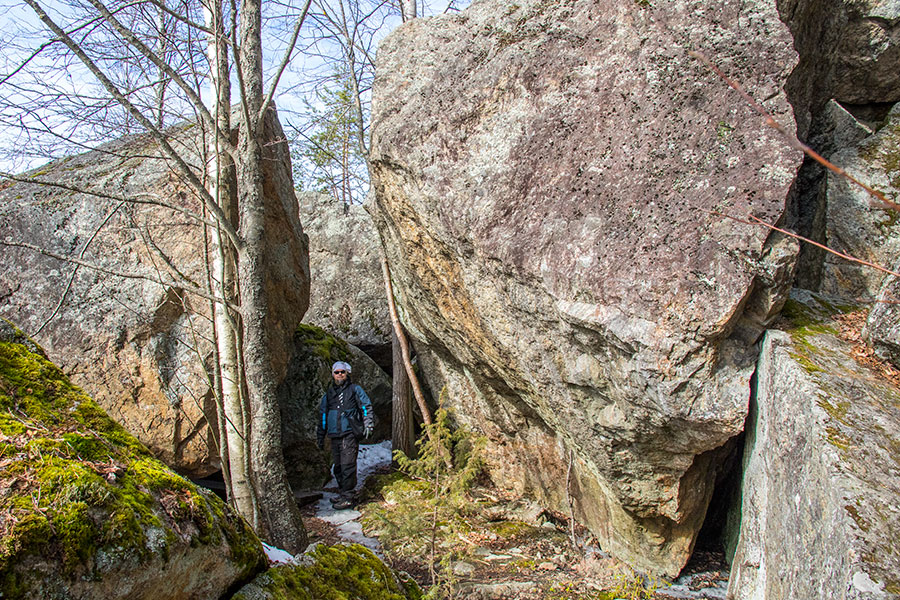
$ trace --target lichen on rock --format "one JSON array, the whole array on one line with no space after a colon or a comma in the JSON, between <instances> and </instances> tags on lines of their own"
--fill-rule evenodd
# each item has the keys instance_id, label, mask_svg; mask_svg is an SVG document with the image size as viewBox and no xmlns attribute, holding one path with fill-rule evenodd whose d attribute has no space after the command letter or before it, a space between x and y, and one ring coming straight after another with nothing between
<instances>
[{"instance_id":1,"label":"lichen on rock","mask_svg":"<svg viewBox=\"0 0 900 600\"><path fill-rule=\"evenodd\" d=\"M413 340L431 390L447 386L462 421L490 437L488 460L494 480L564 511L571 495L576 517L598 535L604 548L642 570L675 576L688 559L712 492L719 450L743 430L758 335L776 314L790 287L797 245L757 226L722 217L751 214L773 224L781 217L801 156L756 119L751 108L690 54L702 50L742 83L787 129L795 126L784 86L797 57L773 2L728 0L711 5L687 0L641 3L630 0L521 1L513 4L480 0L461 13L405 23L380 44L373 96L371 160L375 199L369 208L383 241L403 323Z\"/></svg>"},{"instance_id":2,"label":"lichen on rock","mask_svg":"<svg viewBox=\"0 0 900 600\"><path fill-rule=\"evenodd\" d=\"M744 461L740 528L729 587L729 597L751 600L774 598L827 598L872 599L900 598L900 545L896 534L900 521L895 502L900 493L897 467L900 462L900 391L871 366L857 360L848 343L836 335L839 306L807 292L796 292L790 309L795 322L784 331L768 331L759 360L757 391L749 418Z\"/></svg>"}]
</instances>

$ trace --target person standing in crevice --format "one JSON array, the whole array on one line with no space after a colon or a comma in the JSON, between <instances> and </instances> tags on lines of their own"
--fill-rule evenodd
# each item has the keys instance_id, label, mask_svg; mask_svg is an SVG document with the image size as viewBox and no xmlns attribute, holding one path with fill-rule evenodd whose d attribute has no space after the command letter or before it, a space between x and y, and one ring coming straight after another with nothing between
<instances>
[{"instance_id":1,"label":"person standing in crevice","mask_svg":"<svg viewBox=\"0 0 900 600\"><path fill-rule=\"evenodd\" d=\"M323 450L325 438L329 437L333 463L333 472L339 488L339 496L332 500L333 508L341 510L354 506L353 494L357 481L357 459L360 439L370 437L374 423L371 401L361 386L351 382L351 367L347 362L339 361L332 366L333 381L321 399L319 417L317 424L317 446Z\"/></svg>"}]
</instances>

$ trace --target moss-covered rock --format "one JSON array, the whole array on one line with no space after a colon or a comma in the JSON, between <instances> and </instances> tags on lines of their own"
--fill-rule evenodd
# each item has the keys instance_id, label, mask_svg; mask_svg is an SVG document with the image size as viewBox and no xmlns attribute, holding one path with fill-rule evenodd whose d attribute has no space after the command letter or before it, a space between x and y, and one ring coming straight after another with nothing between
<instances>
[{"instance_id":1,"label":"moss-covered rock","mask_svg":"<svg viewBox=\"0 0 900 600\"><path fill-rule=\"evenodd\" d=\"M417 584L410 578L397 575L367 548L357 544L332 546L316 545L300 558L299 564L280 566L263 573L233 596L232 600L347 600L354 599L377 600L417 600L423 596Z\"/></svg>"},{"instance_id":2,"label":"moss-covered rock","mask_svg":"<svg viewBox=\"0 0 900 600\"><path fill-rule=\"evenodd\" d=\"M163 599L218 597L232 586L253 576L266 565L261 544L245 522L218 499L176 474L152 456L142 444L112 420L92 400L47 359L43 351L9 323L0 320L0 463L3 469L0 484L0 594L1 598L146 598Z\"/></svg>"},{"instance_id":3,"label":"moss-covered rock","mask_svg":"<svg viewBox=\"0 0 900 600\"><path fill-rule=\"evenodd\" d=\"M840 598L848 600L900 598L900 545L897 534L900 522L896 506L900 491L900 391L874 364L837 333L839 325L834 316L843 311L823 298L795 290L791 317L794 325L785 331L769 331L764 338L747 428L740 505L734 509L741 522L733 561L728 596L738 598Z\"/></svg>"}]
</instances>

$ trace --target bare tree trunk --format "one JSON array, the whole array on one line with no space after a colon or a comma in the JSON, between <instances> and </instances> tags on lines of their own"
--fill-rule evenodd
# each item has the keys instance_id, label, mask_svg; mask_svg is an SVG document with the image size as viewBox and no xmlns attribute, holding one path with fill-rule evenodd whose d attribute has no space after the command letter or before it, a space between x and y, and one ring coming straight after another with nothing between
<instances>
[{"instance_id":1,"label":"bare tree trunk","mask_svg":"<svg viewBox=\"0 0 900 600\"><path fill-rule=\"evenodd\" d=\"M403 366L409 378L415 398L419 406L425 425L432 425L431 415L426 403L421 387L413 370L407 341L401 325L394 300L389 268L386 257L382 257L382 267L386 291L394 333L401 349Z\"/></svg>"},{"instance_id":2,"label":"bare tree trunk","mask_svg":"<svg viewBox=\"0 0 900 600\"><path fill-rule=\"evenodd\" d=\"M299 553L306 548L308 540L297 505L287 481L281 445L281 418L276 396L276 381L266 320L268 308L265 272L265 208L262 173L262 150L260 139L264 132L260 109L264 103L261 37L261 0L244 0L241 5L240 32L240 52L237 56L242 95L244 121L239 131L237 176L239 195L241 237L245 243L238 260L243 328L244 366L251 409L252 426L250 436L252 475L257 495L260 520L257 532L270 543L293 553Z\"/></svg>"},{"instance_id":3,"label":"bare tree trunk","mask_svg":"<svg viewBox=\"0 0 900 600\"><path fill-rule=\"evenodd\" d=\"M244 328L244 364L251 409L250 453L254 486L257 494L259 514L258 534L269 543L292 553L303 552L308 542L296 502L287 481L281 445L281 418L276 397L276 379L273 367L268 332L266 328L267 298L265 283L265 271L264 208L260 160L261 148L257 140L249 136L239 144L240 164L238 171L241 213L241 229L246 245L239 256L240 294Z\"/></svg>"},{"instance_id":4,"label":"bare tree trunk","mask_svg":"<svg viewBox=\"0 0 900 600\"><path fill-rule=\"evenodd\" d=\"M237 304L237 256L234 246L218 228L215 232L216 249L215 258L215 272L219 282L219 295L222 300L216 304L215 316L220 370L222 383L222 406L224 415L228 462L223 464L223 469L228 469L230 485L229 498L236 510L255 526L259 523L249 466L249 425L244 417L246 400L239 360L241 344L240 316L230 312L229 306ZM207 23L211 31L207 48L211 72L211 91L215 103L214 110L215 122L221 132L230 132L230 89L227 48L220 2L211 2L207 7ZM222 140L214 133L210 141L210 161L207 168L210 195L215 198L225 217L236 229L238 222L235 170L230 157L221 146Z\"/></svg>"},{"instance_id":5,"label":"bare tree trunk","mask_svg":"<svg viewBox=\"0 0 900 600\"><path fill-rule=\"evenodd\" d=\"M395 331L392 336L393 387L392 400L392 449L402 451L407 457L414 457L415 453L411 391L409 378L404 368L402 350Z\"/></svg>"},{"instance_id":6,"label":"bare tree trunk","mask_svg":"<svg viewBox=\"0 0 900 600\"><path fill-rule=\"evenodd\" d=\"M417 5L416 0L401 0L401 5L402 21L404 22L408 21L417 17Z\"/></svg>"}]
</instances>

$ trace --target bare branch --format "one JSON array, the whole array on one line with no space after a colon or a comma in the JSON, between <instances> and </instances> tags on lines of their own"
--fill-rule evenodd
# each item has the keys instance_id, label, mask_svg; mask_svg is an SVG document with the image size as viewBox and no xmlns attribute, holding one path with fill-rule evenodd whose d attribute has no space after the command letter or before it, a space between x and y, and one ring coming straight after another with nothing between
<instances>
[{"instance_id":1,"label":"bare branch","mask_svg":"<svg viewBox=\"0 0 900 600\"><path fill-rule=\"evenodd\" d=\"M80 265L76 264L71 273L66 286L56 306L49 317L43 322L37 330L29 334L30 337L35 337L54 319L62 307L71 288ZM86 241L79 254L79 259L83 259L88 248L92 242L113 216L124 204L124 200L115 206L98 226L88 240Z\"/></svg>"},{"instance_id":2,"label":"bare branch","mask_svg":"<svg viewBox=\"0 0 900 600\"><path fill-rule=\"evenodd\" d=\"M281 63L271 84L269 92L265 98L258 114L256 119L261 120L272 101L279 81L290 60L291 55L295 47L300 30L309 10L312 0L306 0L302 13L294 28L292 36L284 55Z\"/></svg>"},{"instance_id":3,"label":"bare branch","mask_svg":"<svg viewBox=\"0 0 900 600\"><path fill-rule=\"evenodd\" d=\"M213 33L208 27L190 20L183 15L174 11L167 7L164 3L157 0L143 0L143 2L149 3L163 11L172 17L193 29L199 30L209 35Z\"/></svg>"},{"instance_id":4,"label":"bare branch","mask_svg":"<svg viewBox=\"0 0 900 600\"><path fill-rule=\"evenodd\" d=\"M174 281L163 281L144 274L115 270L82 260L56 253L29 243L6 240L0 240L0 246L23 248L31 250L54 259L84 267L104 274L129 279L135 279L149 281L164 286L178 285L190 293L217 302L223 302L223 300L195 286L185 287ZM237 313L241 312L240 307L229 304L229 308Z\"/></svg>"},{"instance_id":5,"label":"bare branch","mask_svg":"<svg viewBox=\"0 0 900 600\"><path fill-rule=\"evenodd\" d=\"M195 90L185 82L183 78L154 52L149 48L130 30L123 26L119 20L115 18L100 0L88 0L107 21L122 37L127 42L131 45L169 77L186 95L201 117L214 132L219 136L224 148L231 149L230 139L225 132L220 131L212 116Z\"/></svg>"},{"instance_id":6,"label":"bare branch","mask_svg":"<svg viewBox=\"0 0 900 600\"><path fill-rule=\"evenodd\" d=\"M146 192L136 194L131 199L123 196L116 196L102 192L90 190L62 183L34 178L20 176L0 171L0 176L13 181L57 188L99 198L141 205L154 205L177 212L206 225L215 226L215 222L189 210L157 199L157 195ZM150 196L155 200L140 200L138 196Z\"/></svg>"},{"instance_id":7,"label":"bare branch","mask_svg":"<svg viewBox=\"0 0 900 600\"><path fill-rule=\"evenodd\" d=\"M792 147L802 152L836 174L847 179L863 189L885 206L896 211L900 211L900 205L888 199L884 194L853 177L843 169L835 165L820 155L811 148L802 142L782 125L737 82L729 78L724 72L702 53L697 51L690 51L689 54L700 61L741 95L748 104L759 114L765 118L765 123L780 133Z\"/></svg>"},{"instance_id":8,"label":"bare branch","mask_svg":"<svg viewBox=\"0 0 900 600\"><path fill-rule=\"evenodd\" d=\"M825 245L790 231L770 224L755 216L748 213L746 220L724 213L702 209L698 209L709 214L720 216L741 223L749 225L759 225L781 233L817 247L851 262L854 262L877 270L896 277L900 277L900 273L891 270L875 263L869 262L835 250Z\"/></svg>"},{"instance_id":9,"label":"bare branch","mask_svg":"<svg viewBox=\"0 0 900 600\"><path fill-rule=\"evenodd\" d=\"M221 209L183 159L171 146L166 138L122 93L106 76L74 40L60 28L34 0L24 0L33 9L44 24L65 43L68 48L76 55L107 90L147 131L151 133L163 149L176 164L178 168L195 189L211 212L220 222L223 229L229 236L237 248L243 247L243 242L234 227L225 217Z\"/></svg>"}]
</instances>

